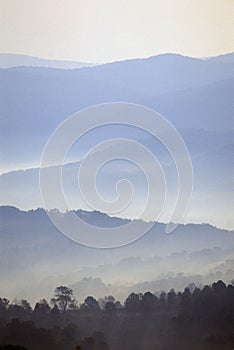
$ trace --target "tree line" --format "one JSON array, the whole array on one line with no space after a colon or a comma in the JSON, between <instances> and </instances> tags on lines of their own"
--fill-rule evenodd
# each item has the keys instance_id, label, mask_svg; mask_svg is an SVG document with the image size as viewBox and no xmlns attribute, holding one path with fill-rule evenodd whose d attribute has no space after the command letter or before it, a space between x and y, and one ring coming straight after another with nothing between
<instances>
[{"instance_id":1,"label":"tree line","mask_svg":"<svg viewBox=\"0 0 234 350\"><path fill-rule=\"evenodd\" d=\"M74 350L156 350L182 349L198 350L215 349L229 350L233 349L234 339L234 284L226 285L221 280L199 290L194 284L190 284L183 292L175 292L173 288L168 292L153 293L149 292L144 293L131 293L122 304L112 296L106 296L98 300L91 296L87 296L83 303L79 304L75 298L72 289L66 286L60 286L55 289L54 295L50 302L44 299L37 302L33 308L27 300L15 300L11 302L6 298L0 298L0 350L39 350L43 349Z\"/></svg>"}]
</instances>

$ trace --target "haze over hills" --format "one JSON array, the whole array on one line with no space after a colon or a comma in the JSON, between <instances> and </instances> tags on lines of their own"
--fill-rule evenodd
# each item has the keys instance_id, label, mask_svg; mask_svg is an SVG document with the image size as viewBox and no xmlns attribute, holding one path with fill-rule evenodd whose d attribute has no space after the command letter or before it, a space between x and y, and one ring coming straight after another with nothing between
<instances>
[{"instance_id":1,"label":"haze over hills","mask_svg":"<svg viewBox=\"0 0 234 350\"><path fill-rule=\"evenodd\" d=\"M1 173L0 178L1 204L7 207L0 207L0 269L6 297L21 296L34 300L42 295L52 295L55 285L68 284L83 291L84 296L91 290L96 289L96 296L110 293L123 298L132 290L141 291L177 287L181 289L191 282L201 284L221 278L229 283L233 272L233 232L222 230L207 224L190 224L208 222L224 228L233 228L231 180L234 165L232 161L233 147L233 113L232 109L233 71L233 54L206 59L197 59L171 54L166 54L143 59L130 60L72 70L54 68L56 62L52 62L53 67L19 67L0 69L1 89L2 98L0 103L1 115ZM102 251L83 247L69 240L56 230L43 209L26 212L9 206L31 209L42 206L39 188L39 164L42 151L50 135L59 124L73 113L90 106L114 101L142 104L158 111L174 124L182 136L190 153L194 170L194 191L191 204L186 218L188 225L180 225L172 236L165 235L165 224L159 223L139 241L120 249ZM77 172L82 157L95 144L120 136L140 142L157 156L164 170L167 182L169 209L175 198L177 180L175 167L162 145L145 133L126 127L109 127L88 134L75 145L66 161L63 174L68 197L72 208L86 209L79 200L77 193ZM112 199L113 189L119 178L125 178L132 182L141 200L144 193L143 181L138 169L124 163L109 164L97 184L105 198ZM96 225L100 224L111 228L113 224L126 222L119 218L111 218L104 214L79 210L77 214ZM51 63L42 61L43 65Z\"/></svg>"},{"instance_id":2,"label":"haze over hills","mask_svg":"<svg viewBox=\"0 0 234 350\"><path fill-rule=\"evenodd\" d=\"M209 222L217 226L232 229L234 224L232 220L232 194L230 190L232 179L233 163L231 162L233 150L233 132L215 132L200 130L183 129L179 130L186 143L193 163L194 177L194 188L190 208L186 215L185 222ZM14 171L0 175L1 204L18 206L26 209L43 207L39 185L39 168ZM115 184L121 179L127 179L134 185L135 199L138 205L144 205L144 200L147 196L145 179L140 169L128 163L115 160L106 165L97 177L97 188L105 199L115 200ZM177 174L173 162L161 144L154 139L142 133L135 134L131 129L123 129L119 128L116 133L141 143L157 156L163 169L168 188L166 208L170 208L175 199L175 192L177 188ZM83 200L77 184L77 174L81 163L73 161L63 167L63 189L72 208L78 208L89 209ZM107 127L99 132L91 134L75 147L73 152L74 157L81 147L86 151L86 145L91 146L90 139L93 143L114 138L116 128ZM128 211L123 212L121 216L137 217L134 205L129 205ZM162 220L167 221L166 210L162 215ZM87 169L87 180L91 170ZM97 154L96 159L102 156ZM127 150L126 145L123 153Z\"/></svg>"},{"instance_id":3,"label":"haze over hills","mask_svg":"<svg viewBox=\"0 0 234 350\"><path fill-rule=\"evenodd\" d=\"M74 61L63 60L59 60L45 59L31 56L22 54L18 54L0 53L0 68L9 68L21 66L42 67L54 68L61 69L75 69L83 67L87 67L96 65L97 64L91 63L86 63Z\"/></svg>"},{"instance_id":4,"label":"haze over hills","mask_svg":"<svg viewBox=\"0 0 234 350\"><path fill-rule=\"evenodd\" d=\"M95 104L117 101L139 103L154 109L159 112L180 129L182 135L191 154L194 168L194 206L188 221L196 221L199 216L201 221L208 221L223 227L233 227L232 223L226 219L231 210L230 190L231 176L234 166L230 160L233 146L233 113L232 109L233 71L232 54L217 57L203 60L172 54L165 54L143 59L129 60L74 70L69 70L40 67L19 67L0 70L1 83L1 117L0 121L1 131L1 172L27 168L36 168L25 172L10 173L0 177L1 204L9 204L25 208L35 208L41 205L38 186L38 167L43 149L50 135L59 124L73 113ZM78 143L71 151L69 162L78 162L88 150L88 146L115 137L124 136L142 143L153 151L160 159L169 176L168 182L173 185L175 180L170 179L172 167L170 159L164 155L160 145L155 144L148 136L127 128L97 131ZM67 176L71 176L68 185L70 193L74 193L75 163L72 171L70 166ZM103 191L109 193L110 189L108 177L102 184ZM71 198L74 208L82 207L80 203ZM113 177L116 170L114 166L110 171ZM219 224L215 221L218 216L222 218Z\"/></svg>"},{"instance_id":5,"label":"haze over hills","mask_svg":"<svg viewBox=\"0 0 234 350\"><path fill-rule=\"evenodd\" d=\"M124 1L53 1L0 1L1 14L0 29L0 159L0 350L234 350L234 226L233 203L234 145L233 93L234 87L234 52L231 46L231 1Z\"/></svg>"},{"instance_id":6,"label":"haze over hills","mask_svg":"<svg viewBox=\"0 0 234 350\"><path fill-rule=\"evenodd\" d=\"M178 273L183 273L184 275L177 276L179 286L192 280L195 275L201 275L194 282L206 283L206 279L213 279L217 271L226 279L230 278L233 267L231 260L233 256L233 231L220 230L209 225L180 225L172 235L165 235L165 225L161 223L156 224L152 229L139 240L120 249L99 250L85 247L71 241L57 231L50 221L45 211L41 209L25 212L13 207L0 207L1 230L0 237L0 265L2 294L11 297L17 292L17 297L22 295L32 300L43 294L45 296L53 292L54 287L59 283L73 284L84 278L101 278L106 285L111 284L109 290L119 296L127 294L130 287L140 282L164 279L164 282L158 282L158 288L165 286L165 278L174 278L170 281L176 286L175 280ZM111 218L104 214L95 212L76 211L77 215L93 224L97 223L105 227L114 227L125 222L115 218ZM97 288L94 294L103 296L100 281L89 280L90 283L86 283L82 293L87 293L89 288L96 284Z\"/></svg>"},{"instance_id":7,"label":"haze over hills","mask_svg":"<svg viewBox=\"0 0 234 350\"><path fill-rule=\"evenodd\" d=\"M104 63L97 63L73 61L69 60L53 59L46 59L24 54L0 53L0 68L10 68L22 66L35 67L41 67L61 69L76 69L85 67L89 67L106 64ZM233 63L234 59L234 53L227 53L229 54L218 55L220 56L206 57L205 60L223 63ZM126 61L135 60L133 59L129 59ZM116 63L115 61L111 63ZM155 56L150 56L153 57ZM146 59L148 58L143 58Z\"/></svg>"},{"instance_id":8,"label":"haze over hills","mask_svg":"<svg viewBox=\"0 0 234 350\"><path fill-rule=\"evenodd\" d=\"M129 60L74 70L68 70L37 67L19 67L0 70L1 90L1 147L4 151L2 155L2 170L29 167L38 163L44 146L53 130L65 119L72 114L84 108L97 104L116 101L142 103L157 110L167 118L178 128L196 128L217 131L227 131L233 128L232 121L232 103L231 92L233 88L233 63L214 62L213 58L204 60L191 58L173 54L166 54L143 59Z\"/></svg>"},{"instance_id":9,"label":"haze over hills","mask_svg":"<svg viewBox=\"0 0 234 350\"><path fill-rule=\"evenodd\" d=\"M157 111L168 118L177 128L185 128L202 129L212 131L227 131L233 129L233 115L232 92L234 89L234 79L225 79L197 88L190 88L185 90L156 95L139 100L138 102Z\"/></svg>"}]
</instances>

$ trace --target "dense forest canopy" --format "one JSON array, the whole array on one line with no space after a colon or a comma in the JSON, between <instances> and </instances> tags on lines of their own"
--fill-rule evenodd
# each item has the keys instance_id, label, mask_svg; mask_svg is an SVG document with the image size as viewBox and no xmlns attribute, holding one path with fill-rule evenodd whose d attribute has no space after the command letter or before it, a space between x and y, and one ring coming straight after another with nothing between
<instances>
[{"instance_id":1,"label":"dense forest canopy","mask_svg":"<svg viewBox=\"0 0 234 350\"><path fill-rule=\"evenodd\" d=\"M226 285L220 280L210 286L206 286L201 289L197 288L195 284L191 284L181 292L176 293L173 288L168 292L150 293L131 293L122 305L112 296L105 296L97 300L91 296L87 296L83 303L78 303L73 294L73 290L65 286L56 287L53 298L49 302L44 299L37 302L33 308L27 300L15 300L11 302L5 298L0 298L0 350L41 350L42 348L50 350L56 349L61 350L133 350L157 350L182 349L199 350L205 349L229 350L233 349L234 339L233 327L234 323L234 284Z\"/></svg>"}]
</instances>

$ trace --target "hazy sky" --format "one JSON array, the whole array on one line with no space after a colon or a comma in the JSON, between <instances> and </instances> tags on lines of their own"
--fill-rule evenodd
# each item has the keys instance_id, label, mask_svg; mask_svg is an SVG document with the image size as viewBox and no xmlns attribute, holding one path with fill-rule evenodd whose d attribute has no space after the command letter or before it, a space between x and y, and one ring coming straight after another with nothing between
<instances>
[{"instance_id":1,"label":"hazy sky","mask_svg":"<svg viewBox=\"0 0 234 350\"><path fill-rule=\"evenodd\" d=\"M143 57L166 52L175 52L192 56L211 56L233 51L232 40L234 36L232 19L234 8L234 0L116 0L0 0L0 11L1 15L0 28L0 34L1 52L20 53L49 58L64 59L94 62L103 62L136 57Z\"/></svg>"}]
</instances>

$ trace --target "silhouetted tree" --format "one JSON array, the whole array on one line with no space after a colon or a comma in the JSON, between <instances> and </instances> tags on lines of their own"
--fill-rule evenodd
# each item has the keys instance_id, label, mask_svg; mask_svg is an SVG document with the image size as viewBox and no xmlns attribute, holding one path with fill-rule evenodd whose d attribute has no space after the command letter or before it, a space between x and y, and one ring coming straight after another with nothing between
<instances>
[{"instance_id":1,"label":"silhouetted tree","mask_svg":"<svg viewBox=\"0 0 234 350\"><path fill-rule=\"evenodd\" d=\"M167 297L168 305L172 308L176 306L177 297L175 292L174 289L171 289L169 293L168 292Z\"/></svg>"},{"instance_id":2,"label":"silhouetted tree","mask_svg":"<svg viewBox=\"0 0 234 350\"><path fill-rule=\"evenodd\" d=\"M42 326L48 325L49 320L49 316L51 308L50 307L48 303L45 299L43 299L36 303L36 304L33 311L32 316L33 319L37 325Z\"/></svg>"},{"instance_id":3,"label":"silhouetted tree","mask_svg":"<svg viewBox=\"0 0 234 350\"><path fill-rule=\"evenodd\" d=\"M164 308L166 303L166 294L163 290L160 294L159 299L159 304L161 308Z\"/></svg>"},{"instance_id":4,"label":"silhouetted tree","mask_svg":"<svg viewBox=\"0 0 234 350\"><path fill-rule=\"evenodd\" d=\"M128 311L131 311L136 312L140 311L141 305L141 294L131 293L127 298L125 302L125 306Z\"/></svg>"},{"instance_id":5,"label":"silhouetted tree","mask_svg":"<svg viewBox=\"0 0 234 350\"><path fill-rule=\"evenodd\" d=\"M94 297L90 296L89 296L83 301L85 302L81 305L81 309L84 310L91 311L95 312L100 310L100 307L97 301Z\"/></svg>"},{"instance_id":6,"label":"silhouetted tree","mask_svg":"<svg viewBox=\"0 0 234 350\"><path fill-rule=\"evenodd\" d=\"M73 308L75 303L75 299L73 294L73 290L65 286L60 286L55 289L55 294L54 292L55 298L52 298L51 301L52 305L57 305L59 309L61 312L65 312L69 307L72 307Z\"/></svg>"},{"instance_id":7,"label":"silhouetted tree","mask_svg":"<svg viewBox=\"0 0 234 350\"><path fill-rule=\"evenodd\" d=\"M9 305L8 312L11 319L15 318L24 319L29 319L31 315L32 310L30 305L28 301L24 299L20 300L15 299L14 302Z\"/></svg>"},{"instance_id":8,"label":"silhouetted tree","mask_svg":"<svg viewBox=\"0 0 234 350\"><path fill-rule=\"evenodd\" d=\"M142 308L144 312L155 312L155 310L157 310L159 303L157 296L149 292L145 292L142 298Z\"/></svg>"},{"instance_id":9,"label":"silhouetted tree","mask_svg":"<svg viewBox=\"0 0 234 350\"><path fill-rule=\"evenodd\" d=\"M3 324L5 324L7 316L7 313L10 302L8 299L4 298L0 298L0 327Z\"/></svg>"},{"instance_id":10,"label":"silhouetted tree","mask_svg":"<svg viewBox=\"0 0 234 350\"><path fill-rule=\"evenodd\" d=\"M99 305L101 309L104 309L106 304L109 302L115 303L115 298L113 296L109 295L110 296L105 296L104 298L100 298L98 301Z\"/></svg>"},{"instance_id":11,"label":"silhouetted tree","mask_svg":"<svg viewBox=\"0 0 234 350\"><path fill-rule=\"evenodd\" d=\"M104 308L106 312L110 313L114 313L116 310L116 306L114 302L110 301L109 301L105 304L105 308Z\"/></svg>"},{"instance_id":12,"label":"silhouetted tree","mask_svg":"<svg viewBox=\"0 0 234 350\"><path fill-rule=\"evenodd\" d=\"M50 307L48 303L45 299L43 299L36 303L36 304L34 308L34 311L32 312L39 313L44 315L48 315L50 311Z\"/></svg>"}]
</instances>

